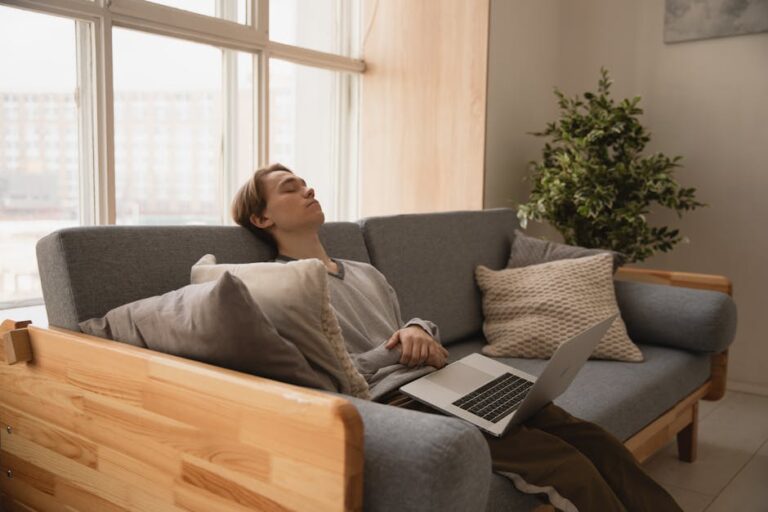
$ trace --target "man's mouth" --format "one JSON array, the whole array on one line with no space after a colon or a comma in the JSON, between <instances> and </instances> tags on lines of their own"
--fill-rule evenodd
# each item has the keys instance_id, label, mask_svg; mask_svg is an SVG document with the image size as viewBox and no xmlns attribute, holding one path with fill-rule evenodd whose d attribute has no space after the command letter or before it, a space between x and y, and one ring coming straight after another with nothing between
<instances>
[{"instance_id":1,"label":"man's mouth","mask_svg":"<svg viewBox=\"0 0 768 512\"><path fill-rule=\"evenodd\" d=\"M306 206L308 207L314 204L318 204L319 206L319 202L317 200L313 200Z\"/></svg>"}]
</instances>

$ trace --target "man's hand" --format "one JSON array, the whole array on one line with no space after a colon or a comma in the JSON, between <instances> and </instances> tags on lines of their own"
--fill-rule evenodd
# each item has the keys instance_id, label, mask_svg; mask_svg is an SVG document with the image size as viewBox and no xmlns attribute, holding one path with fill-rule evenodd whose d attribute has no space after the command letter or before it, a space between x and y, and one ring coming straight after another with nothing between
<instances>
[{"instance_id":1,"label":"man's hand","mask_svg":"<svg viewBox=\"0 0 768 512\"><path fill-rule=\"evenodd\" d=\"M446 363L448 352L441 344L420 327L413 325L396 331L385 344L386 349L393 349L399 342L402 346L402 352L400 363L412 367L421 366L425 364L438 368L442 368Z\"/></svg>"}]
</instances>

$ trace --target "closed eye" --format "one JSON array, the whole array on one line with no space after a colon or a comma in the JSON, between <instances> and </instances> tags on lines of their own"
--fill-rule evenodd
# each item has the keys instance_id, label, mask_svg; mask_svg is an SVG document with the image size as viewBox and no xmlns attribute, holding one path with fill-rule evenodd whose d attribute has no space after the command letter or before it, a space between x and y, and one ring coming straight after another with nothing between
<instances>
[{"instance_id":1,"label":"closed eye","mask_svg":"<svg viewBox=\"0 0 768 512\"><path fill-rule=\"evenodd\" d=\"M290 177L292 178L288 178L281 184L280 189L285 192L291 192L296 191L297 187L298 179L294 177ZM306 182L304 179L300 179L301 183L306 187Z\"/></svg>"}]
</instances>

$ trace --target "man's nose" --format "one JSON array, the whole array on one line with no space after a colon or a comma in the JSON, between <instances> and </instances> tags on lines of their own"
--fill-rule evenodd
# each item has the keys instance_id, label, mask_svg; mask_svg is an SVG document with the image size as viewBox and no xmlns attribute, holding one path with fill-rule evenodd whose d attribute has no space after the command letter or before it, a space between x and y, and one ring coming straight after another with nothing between
<instances>
[{"instance_id":1,"label":"man's nose","mask_svg":"<svg viewBox=\"0 0 768 512\"><path fill-rule=\"evenodd\" d=\"M314 197L315 193L313 188L309 188L308 186L307 191L307 196L310 197Z\"/></svg>"}]
</instances>

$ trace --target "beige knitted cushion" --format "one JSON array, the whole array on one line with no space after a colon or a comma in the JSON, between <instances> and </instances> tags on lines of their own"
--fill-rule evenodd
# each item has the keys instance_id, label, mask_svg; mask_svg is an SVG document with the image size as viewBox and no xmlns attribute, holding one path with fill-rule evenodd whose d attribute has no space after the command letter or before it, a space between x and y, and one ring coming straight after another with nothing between
<instances>
[{"instance_id":1,"label":"beige knitted cushion","mask_svg":"<svg viewBox=\"0 0 768 512\"><path fill-rule=\"evenodd\" d=\"M482 348L483 354L494 357L549 358L561 343L596 323L618 312L612 277L612 256L606 253L588 257L561 260L523 267L494 271L481 265L476 268L475 277L483 295L482 305L484 318L483 331L489 344ZM638 347L629 340L623 320L618 316L590 357L626 361L643 361L643 356Z\"/></svg>"}]
</instances>

